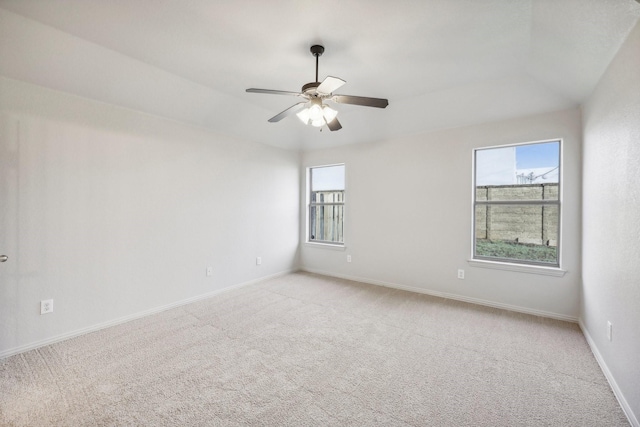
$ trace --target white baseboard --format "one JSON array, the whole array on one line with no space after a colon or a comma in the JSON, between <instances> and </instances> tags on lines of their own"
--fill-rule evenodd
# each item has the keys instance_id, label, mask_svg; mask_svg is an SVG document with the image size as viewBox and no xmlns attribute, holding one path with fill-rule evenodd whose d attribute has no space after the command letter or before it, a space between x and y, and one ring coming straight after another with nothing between
<instances>
[{"instance_id":1,"label":"white baseboard","mask_svg":"<svg viewBox=\"0 0 640 427\"><path fill-rule=\"evenodd\" d=\"M262 281L277 277L297 271L297 269L291 269L245 282L229 286L225 288L192 297L165 305L97 324L65 333L17 347L8 349L0 352L0 359L8 357L75 337L127 322L164 311L218 295L225 292Z\"/></svg>"},{"instance_id":2,"label":"white baseboard","mask_svg":"<svg viewBox=\"0 0 640 427\"><path fill-rule=\"evenodd\" d=\"M454 294L437 291L421 288L376 280L365 278L346 275L303 267L302 266L301 271L349 280L413 292L450 299L501 309L548 318L576 323L578 323L578 318L576 317L518 306Z\"/></svg>"},{"instance_id":3,"label":"white baseboard","mask_svg":"<svg viewBox=\"0 0 640 427\"><path fill-rule=\"evenodd\" d=\"M596 345L583 322L581 318L579 321L579 325L591 349L613 392L629 421L632 427L640 427L640 423L624 396Z\"/></svg>"}]
</instances>

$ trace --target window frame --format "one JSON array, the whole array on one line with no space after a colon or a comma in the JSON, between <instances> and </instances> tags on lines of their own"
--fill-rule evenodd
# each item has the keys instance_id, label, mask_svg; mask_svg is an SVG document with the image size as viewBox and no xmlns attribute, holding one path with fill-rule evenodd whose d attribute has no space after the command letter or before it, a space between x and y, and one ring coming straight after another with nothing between
<instances>
[{"instance_id":1,"label":"window frame","mask_svg":"<svg viewBox=\"0 0 640 427\"><path fill-rule=\"evenodd\" d=\"M562 277L567 271L561 269L562 263L562 225L563 211L562 207L563 201L563 157L564 143L563 138L553 138L553 139L479 147L472 149L472 176L471 231L471 256L468 262L472 265L485 268L491 268L556 276ZM548 143L557 142L559 146L558 151L558 195L557 200L520 200L478 201L476 189L477 173L477 152L484 150L496 149ZM541 262L511 258L489 257L476 254L476 210L477 206L557 206L558 211L557 228L556 262L552 263Z\"/></svg>"},{"instance_id":2,"label":"window frame","mask_svg":"<svg viewBox=\"0 0 640 427\"><path fill-rule=\"evenodd\" d=\"M346 199L347 188L346 181L346 163L334 163L332 164L326 164L307 167L306 174L307 181L306 188L306 238L305 243L315 246L332 249L343 250L345 246L346 235L345 237ZM317 169L337 166L343 166L345 172L342 202L312 202L313 169ZM312 222L311 217L312 213L312 209L319 206L342 206L342 240L341 242L312 239ZM334 190L324 190L327 191L336 191Z\"/></svg>"}]
</instances>

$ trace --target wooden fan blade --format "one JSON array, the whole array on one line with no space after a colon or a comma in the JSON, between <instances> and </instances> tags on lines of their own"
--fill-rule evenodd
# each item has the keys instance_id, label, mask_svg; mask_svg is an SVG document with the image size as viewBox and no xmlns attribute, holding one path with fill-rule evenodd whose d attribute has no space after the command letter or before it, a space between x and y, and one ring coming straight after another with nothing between
<instances>
[{"instance_id":1,"label":"wooden fan blade","mask_svg":"<svg viewBox=\"0 0 640 427\"><path fill-rule=\"evenodd\" d=\"M297 104L295 104L273 117L268 120L270 122L274 123L279 121L283 119L284 118L296 113L305 108L306 103L305 102L301 102Z\"/></svg>"},{"instance_id":2,"label":"wooden fan blade","mask_svg":"<svg viewBox=\"0 0 640 427\"><path fill-rule=\"evenodd\" d=\"M382 108L386 108L388 105L388 100L386 99L355 96L345 95L336 95L330 98L333 101L339 103L349 104L372 107Z\"/></svg>"},{"instance_id":3,"label":"wooden fan blade","mask_svg":"<svg viewBox=\"0 0 640 427\"><path fill-rule=\"evenodd\" d=\"M341 129L342 127L336 116L331 122L327 123L327 125L331 132L332 131L336 131Z\"/></svg>"},{"instance_id":4,"label":"wooden fan blade","mask_svg":"<svg viewBox=\"0 0 640 427\"><path fill-rule=\"evenodd\" d=\"M281 95L302 96L302 94L298 92L284 91L276 90L262 89L254 88L250 88L245 90L247 91L245 92L254 93L274 94Z\"/></svg>"},{"instance_id":5,"label":"wooden fan blade","mask_svg":"<svg viewBox=\"0 0 640 427\"><path fill-rule=\"evenodd\" d=\"M316 89L317 92L323 94L330 94L336 90L344 85L347 82L337 77L327 76L323 81Z\"/></svg>"}]
</instances>

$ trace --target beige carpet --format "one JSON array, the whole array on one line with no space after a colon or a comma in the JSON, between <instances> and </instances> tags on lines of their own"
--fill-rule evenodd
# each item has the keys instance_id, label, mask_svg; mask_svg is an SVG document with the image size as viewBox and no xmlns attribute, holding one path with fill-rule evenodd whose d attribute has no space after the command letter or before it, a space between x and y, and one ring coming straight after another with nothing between
<instances>
[{"instance_id":1,"label":"beige carpet","mask_svg":"<svg viewBox=\"0 0 640 427\"><path fill-rule=\"evenodd\" d=\"M625 417L577 325L401 291L302 273L296 273L234 290L209 299L8 358L0 361L0 426L224 426L247 425L282 426L629 426Z\"/></svg>"}]
</instances>

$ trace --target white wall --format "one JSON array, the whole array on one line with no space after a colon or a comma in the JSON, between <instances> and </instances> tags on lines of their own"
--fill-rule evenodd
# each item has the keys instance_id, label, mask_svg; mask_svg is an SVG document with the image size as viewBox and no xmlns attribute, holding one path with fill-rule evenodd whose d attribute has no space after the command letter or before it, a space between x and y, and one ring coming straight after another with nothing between
<instances>
[{"instance_id":1,"label":"white wall","mask_svg":"<svg viewBox=\"0 0 640 427\"><path fill-rule=\"evenodd\" d=\"M636 25L583 109L584 135L583 221L583 285L581 309L581 318L583 326L613 379L613 386L618 388L636 425L640 417L640 26ZM613 323L612 341L607 340L607 320Z\"/></svg>"},{"instance_id":2,"label":"white wall","mask_svg":"<svg viewBox=\"0 0 640 427\"><path fill-rule=\"evenodd\" d=\"M400 139L303 153L303 167L344 162L346 166L345 252L320 248L307 244L301 249L301 262L304 269L328 274L458 296L557 317L577 320L579 303L580 263L580 163L581 123L579 110L569 110L531 117L412 136ZM564 191L562 241L562 267L568 271L563 278L472 267L467 262L471 253L472 150L478 147L542 140L564 137ZM458 268L467 270L465 280L456 279ZM346 254L352 254L352 263L346 263ZM301 173L301 188L304 192L304 173ZM302 230L302 240L307 234Z\"/></svg>"},{"instance_id":3,"label":"white wall","mask_svg":"<svg viewBox=\"0 0 640 427\"><path fill-rule=\"evenodd\" d=\"M0 293L0 356L55 337L263 277L297 268L299 235L299 154L223 136L209 131L0 77L1 154L5 160L1 183L2 225L8 234L2 248L11 259L2 265ZM39 300L54 298L54 314L39 315ZM213 266L213 277L205 277L206 267ZM255 256L262 256L262 266L256 266Z\"/></svg>"}]
</instances>

